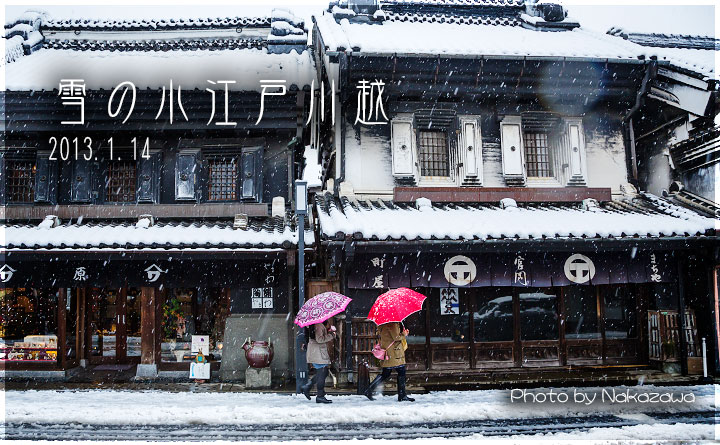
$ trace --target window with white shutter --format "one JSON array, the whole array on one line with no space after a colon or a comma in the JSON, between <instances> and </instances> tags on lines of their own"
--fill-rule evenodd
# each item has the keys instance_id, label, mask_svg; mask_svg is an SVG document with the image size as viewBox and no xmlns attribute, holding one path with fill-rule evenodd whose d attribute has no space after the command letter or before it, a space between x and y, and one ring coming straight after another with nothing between
<instances>
[{"instance_id":1,"label":"window with white shutter","mask_svg":"<svg viewBox=\"0 0 720 445\"><path fill-rule=\"evenodd\" d=\"M522 122L520 116L506 116L501 122L501 137L502 163L503 175L508 186L524 186L526 182L526 174L524 164L524 154L522 134Z\"/></svg>"},{"instance_id":2,"label":"window with white shutter","mask_svg":"<svg viewBox=\"0 0 720 445\"><path fill-rule=\"evenodd\" d=\"M393 176L399 179L414 179L416 175L415 162L416 158L413 134L413 124L411 119L407 118L397 118L392 120L391 125L392 166L392 172Z\"/></svg>"},{"instance_id":3,"label":"window with white shutter","mask_svg":"<svg viewBox=\"0 0 720 445\"><path fill-rule=\"evenodd\" d=\"M460 116L460 126L461 132L460 137L461 141L459 145L460 170L462 181L462 185L468 186L473 185L477 186L482 185L483 180L482 149L482 141L479 123L477 118L473 116Z\"/></svg>"},{"instance_id":4,"label":"window with white shutter","mask_svg":"<svg viewBox=\"0 0 720 445\"><path fill-rule=\"evenodd\" d=\"M584 133L583 127L581 119L566 119L568 148L570 165L570 175L568 181L568 186L583 186L587 185L587 170L586 153Z\"/></svg>"}]
</instances>

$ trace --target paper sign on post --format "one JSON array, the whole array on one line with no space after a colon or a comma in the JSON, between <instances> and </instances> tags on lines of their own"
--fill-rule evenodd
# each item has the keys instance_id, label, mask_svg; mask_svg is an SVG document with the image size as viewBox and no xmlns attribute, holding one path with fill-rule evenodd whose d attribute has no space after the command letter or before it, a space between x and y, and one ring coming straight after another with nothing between
<instances>
[{"instance_id":1,"label":"paper sign on post","mask_svg":"<svg viewBox=\"0 0 720 445\"><path fill-rule=\"evenodd\" d=\"M206 356L209 355L209 336L205 335L193 335L191 343L191 352L195 353L199 352Z\"/></svg>"},{"instance_id":2,"label":"paper sign on post","mask_svg":"<svg viewBox=\"0 0 720 445\"><path fill-rule=\"evenodd\" d=\"M201 379L210 380L210 363L206 362L202 363L190 362L190 370L189 379Z\"/></svg>"}]
</instances>

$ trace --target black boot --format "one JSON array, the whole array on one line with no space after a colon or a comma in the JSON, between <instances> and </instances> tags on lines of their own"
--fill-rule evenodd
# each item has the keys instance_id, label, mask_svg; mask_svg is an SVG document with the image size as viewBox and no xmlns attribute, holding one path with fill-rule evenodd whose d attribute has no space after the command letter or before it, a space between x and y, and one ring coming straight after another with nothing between
<instances>
[{"instance_id":1,"label":"black boot","mask_svg":"<svg viewBox=\"0 0 720 445\"><path fill-rule=\"evenodd\" d=\"M383 380L383 376L384 375L380 374L372 381L366 390L364 394L370 401L374 400L373 395L373 393L375 389Z\"/></svg>"},{"instance_id":2,"label":"black boot","mask_svg":"<svg viewBox=\"0 0 720 445\"><path fill-rule=\"evenodd\" d=\"M317 373L315 376L304 385L301 386L301 390L304 396L309 400L311 400L310 391L314 383L317 376Z\"/></svg>"},{"instance_id":3,"label":"black boot","mask_svg":"<svg viewBox=\"0 0 720 445\"><path fill-rule=\"evenodd\" d=\"M406 375L398 375L398 401L401 402L406 401L413 402L416 400L407 396L406 389Z\"/></svg>"},{"instance_id":4,"label":"black boot","mask_svg":"<svg viewBox=\"0 0 720 445\"><path fill-rule=\"evenodd\" d=\"M329 372L329 365L322 368L318 369L316 376L317 394L316 399L316 403L333 403L325 397L325 383L327 376Z\"/></svg>"}]
</instances>

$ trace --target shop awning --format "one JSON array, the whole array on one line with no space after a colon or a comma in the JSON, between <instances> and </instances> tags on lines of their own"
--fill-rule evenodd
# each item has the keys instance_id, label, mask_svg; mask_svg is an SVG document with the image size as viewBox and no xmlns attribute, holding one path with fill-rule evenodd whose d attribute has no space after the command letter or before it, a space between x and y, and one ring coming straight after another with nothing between
<instances>
[{"instance_id":1,"label":"shop awning","mask_svg":"<svg viewBox=\"0 0 720 445\"><path fill-rule=\"evenodd\" d=\"M479 241L503 239L517 240L654 238L658 237L715 235L715 231L720 229L720 220L706 217L687 209L681 208L664 199L647 194L631 199L587 206L580 203L511 205L503 207L499 204L475 204L431 203L427 200L414 203L400 203L379 200L358 202L345 198L338 200L326 194L316 197L320 232L324 239L344 240L347 236L357 240L438 240Z\"/></svg>"},{"instance_id":2,"label":"shop awning","mask_svg":"<svg viewBox=\"0 0 720 445\"><path fill-rule=\"evenodd\" d=\"M610 251L591 246L610 240L653 240L714 237L720 220L706 217L652 195L644 194L631 200L607 202L601 205L593 202L566 204L535 204L521 205L506 201L505 205L433 203L423 198L414 203L398 203L379 201L354 202L346 198L338 200L326 195L316 197L321 236L328 241L342 240L373 245L374 249L355 252L347 265L348 287L362 289L378 289L404 287L488 287L506 286L533 287L635 283L663 283L676 281L677 275L677 254L656 242L646 242L641 249L631 246ZM500 240L505 248L492 250L473 249ZM454 245L458 251L451 249L433 250L435 240ZM561 249L547 249L548 240L562 240L565 247ZM397 249L404 243L416 249Z\"/></svg>"}]
</instances>

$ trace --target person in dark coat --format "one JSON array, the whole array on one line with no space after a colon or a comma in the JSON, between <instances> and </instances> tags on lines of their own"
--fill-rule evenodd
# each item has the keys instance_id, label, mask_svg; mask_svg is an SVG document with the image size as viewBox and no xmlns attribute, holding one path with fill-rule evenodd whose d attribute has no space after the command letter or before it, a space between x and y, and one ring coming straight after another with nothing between
<instances>
[{"instance_id":1,"label":"person in dark coat","mask_svg":"<svg viewBox=\"0 0 720 445\"><path fill-rule=\"evenodd\" d=\"M393 322L384 324L378 327L378 334L381 346L387 353L387 360L381 360L382 373L375 378L366 391L365 395L368 399L373 400L373 392L380 383L390 377L392 370L397 372L398 402L406 401L413 402L416 400L407 396L406 387L406 378L405 355L403 344L403 339L409 335L409 331L405 329L401 331L401 324Z\"/></svg>"},{"instance_id":2,"label":"person in dark coat","mask_svg":"<svg viewBox=\"0 0 720 445\"><path fill-rule=\"evenodd\" d=\"M328 343L333 340L336 336L335 328L332 324L332 318L324 323L314 324L309 330L310 338L308 342L306 360L310 364L316 369L316 373L310 381L301 387L302 392L308 400L311 400L310 391L313 385L317 385L316 403L333 403L325 397L325 381L329 373L330 359L328 348Z\"/></svg>"}]
</instances>

